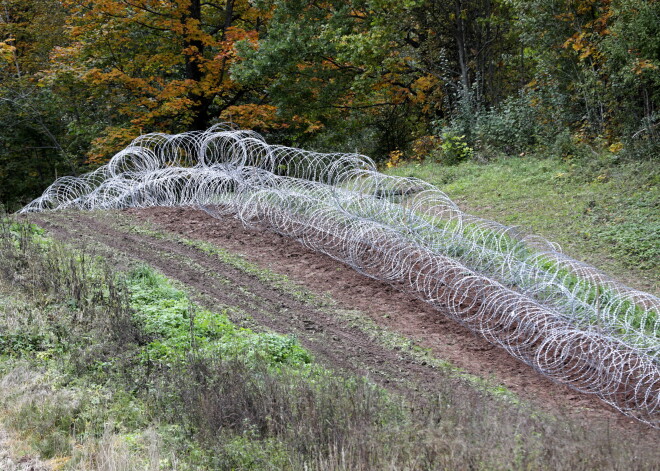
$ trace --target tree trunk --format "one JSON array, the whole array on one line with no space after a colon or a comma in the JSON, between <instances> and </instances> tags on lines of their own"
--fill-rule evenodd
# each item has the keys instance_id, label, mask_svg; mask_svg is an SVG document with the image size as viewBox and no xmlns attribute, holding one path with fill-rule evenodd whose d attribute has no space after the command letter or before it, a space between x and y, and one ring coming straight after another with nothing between
<instances>
[{"instance_id":1,"label":"tree trunk","mask_svg":"<svg viewBox=\"0 0 660 471\"><path fill-rule=\"evenodd\" d=\"M186 63L185 71L187 79L199 84L202 80L204 75L199 66L200 62L199 59L204 55L204 45L202 41L198 39L190 39L192 33L186 29L184 39L184 44ZM197 86L190 93L189 97L194 102L191 109L192 121L188 130L204 130L208 127L209 117L209 108L214 98L206 96ZM189 8L182 20L184 24L190 19L201 22L201 4L200 0L191 0Z\"/></svg>"},{"instance_id":2,"label":"tree trunk","mask_svg":"<svg viewBox=\"0 0 660 471\"><path fill-rule=\"evenodd\" d=\"M455 37L457 48L460 71L461 75L460 80L462 89L463 99L469 98L469 75L468 60L466 46L466 30L465 22L462 17L462 4L461 0L457 0L454 4L455 8Z\"/></svg>"}]
</instances>

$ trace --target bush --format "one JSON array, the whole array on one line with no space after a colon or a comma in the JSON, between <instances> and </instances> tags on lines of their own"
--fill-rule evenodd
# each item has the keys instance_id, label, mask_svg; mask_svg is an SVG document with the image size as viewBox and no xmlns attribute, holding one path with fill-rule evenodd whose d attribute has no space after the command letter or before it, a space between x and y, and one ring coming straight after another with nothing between
<instances>
[{"instance_id":1,"label":"bush","mask_svg":"<svg viewBox=\"0 0 660 471\"><path fill-rule=\"evenodd\" d=\"M442 133L442 141L440 147L440 154L438 160L445 165L456 165L473 157L474 151L465 141L465 135L461 135L455 134L450 131Z\"/></svg>"},{"instance_id":2,"label":"bush","mask_svg":"<svg viewBox=\"0 0 660 471\"><path fill-rule=\"evenodd\" d=\"M540 137L543 133L538 110L533 104L531 93L523 93L507 98L499 107L480 113L477 117L474 132L474 141L479 143L479 147L493 148L507 154L518 153L529 150L539 144Z\"/></svg>"}]
</instances>

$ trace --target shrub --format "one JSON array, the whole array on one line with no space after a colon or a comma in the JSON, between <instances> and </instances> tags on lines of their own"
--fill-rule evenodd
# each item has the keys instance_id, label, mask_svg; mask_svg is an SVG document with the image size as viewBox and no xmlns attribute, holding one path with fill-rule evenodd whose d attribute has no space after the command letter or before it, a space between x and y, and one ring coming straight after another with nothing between
<instances>
[{"instance_id":1,"label":"shrub","mask_svg":"<svg viewBox=\"0 0 660 471\"><path fill-rule=\"evenodd\" d=\"M442 133L442 142L440 146L440 150L439 161L446 165L455 165L469 159L473 156L474 150L465 142L465 135L461 135L455 134L450 131Z\"/></svg>"},{"instance_id":2,"label":"shrub","mask_svg":"<svg viewBox=\"0 0 660 471\"><path fill-rule=\"evenodd\" d=\"M522 92L520 95L509 97L499 107L480 113L477 117L474 132L474 140L482 146L493 148L508 154L517 153L531 149L539 143L539 137L542 133L538 109L533 105L531 94Z\"/></svg>"}]
</instances>

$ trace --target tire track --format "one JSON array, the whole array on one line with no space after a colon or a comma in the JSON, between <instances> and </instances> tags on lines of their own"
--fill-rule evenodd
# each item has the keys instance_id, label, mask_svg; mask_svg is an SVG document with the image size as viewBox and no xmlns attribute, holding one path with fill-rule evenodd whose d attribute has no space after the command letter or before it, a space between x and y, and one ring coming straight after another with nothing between
<instances>
[{"instance_id":1,"label":"tire track","mask_svg":"<svg viewBox=\"0 0 660 471\"><path fill-rule=\"evenodd\" d=\"M402 352L397 352L384 348L360 330L350 327L321 309L315 308L264 284L254 276L244 273L214 257L186 245L152 237L120 231L114 226L81 213L76 213L76 225L54 213L30 218L46 229L56 238L81 247L88 245L88 241L101 244L113 252L120 254L113 262L118 263L121 257L147 263L171 278L177 280L202 295L201 304L217 312L219 307L236 308L247 314L259 324L279 333L295 335L304 347L313 352L318 359L329 366L361 375L366 375L379 383L395 389L422 389L431 392L440 381L457 381L429 365L422 365Z\"/></svg>"}]
</instances>

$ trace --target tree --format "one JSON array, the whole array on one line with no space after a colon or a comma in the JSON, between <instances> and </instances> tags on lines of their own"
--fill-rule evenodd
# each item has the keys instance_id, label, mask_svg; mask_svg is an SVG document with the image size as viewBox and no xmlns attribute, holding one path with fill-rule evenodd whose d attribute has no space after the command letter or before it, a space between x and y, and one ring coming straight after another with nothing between
<instances>
[{"instance_id":1,"label":"tree","mask_svg":"<svg viewBox=\"0 0 660 471\"><path fill-rule=\"evenodd\" d=\"M196 130L207 128L211 120L230 107L242 104L252 91L235 83L229 75L229 69L235 60L234 45L237 40L256 40L265 19L264 13L252 7L248 0L112 0L64 0L71 13L66 21L72 36L71 44L56 50L54 66L51 73L57 76L75 71L93 91L96 99L106 103L111 125L96 143L94 156L98 161L141 132Z\"/></svg>"},{"instance_id":2,"label":"tree","mask_svg":"<svg viewBox=\"0 0 660 471\"><path fill-rule=\"evenodd\" d=\"M49 53L52 48L66 40L62 29L65 13L59 4L43 0L1 0L0 5L0 201L10 206L30 198L48 185L59 172L75 172L77 162L72 157L80 142L72 135L66 136L67 127L75 121L63 111L72 108L61 102L51 89L42 86L39 80L41 71L48 65Z\"/></svg>"},{"instance_id":3,"label":"tree","mask_svg":"<svg viewBox=\"0 0 660 471\"><path fill-rule=\"evenodd\" d=\"M524 40L536 65L537 73L536 87L555 88L559 100L546 102L547 106L563 109L566 123L588 137L601 136L612 142L640 131L653 138L655 132L656 112L660 98L660 2L643 0L534 0L515 2L521 14L520 22Z\"/></svg>"},{"instance_id":4,"label":"tree","mask_svg":"<svg viewBox=\"0 0 660 471\"><path fill-rule=\"evenodd\" d=\"M286 1L270 0L260 4L274 15L267 26L267 34L256 43L242 43L239 48L242 60L232 71L241 83L256 84L267 89L270 97L283 114L315 124L309 128L322 136L336 136L326 144L352 145L347 136L358 134L362 142L371 141L372 145L361 150L381 156L408 145L413 138L432 132L434 121L453 119L468 102L473 111L495 104L511 89L506 82L508 67L503 59L505 55L515 53L518 47L510 31L511 11L503 1L493 0L442 2L438 0L416 0Z\"/></svg>"},{"instance_id":5,"label":"tree","mask_svg":"<svg viewBox=\"0 0 660 471\"><path fill-rule=\"evenodd\" d=\"M455 0L451 1L427 0L413 9L413 19L404 38L417 60L416 67L433 78L441 89L442 105L435 118L447 122L453 120L462 121L463 132L469 133L477 114L497 105L508 96L516 92L522 83L521 79L527 75L527 65L519 59L521 50L515 25L514 12L509 2L498 0Z\"/></svg>"},{"instance_id":6,"label":"tree","mask_svg":"<svg viewBox=\"0 0 660 471\"><path fill-rule=\"evenodd\" d=\"M608 22L608 34L604 36L601 47L602 53L605 57L604 65L607 71L614 108L616 135L626 135L633 139L646 139L660 144L660 2L654 1L617 0L612 2Z\"/></svg>"}]
</instances>

